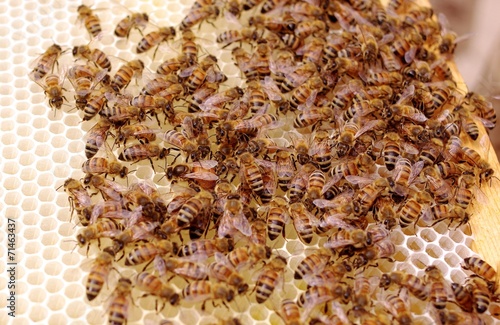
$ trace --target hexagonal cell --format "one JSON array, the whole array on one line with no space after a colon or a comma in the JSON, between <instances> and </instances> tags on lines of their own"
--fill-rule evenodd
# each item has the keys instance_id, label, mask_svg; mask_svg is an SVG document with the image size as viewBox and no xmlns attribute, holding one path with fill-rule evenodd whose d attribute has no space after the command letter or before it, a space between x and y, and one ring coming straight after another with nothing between
<instances>
[{"instance_id":1,"label":"hexagonal cell","mask_svg":"<svg viewBox=\"0 0 500 325\"><path fill-rule=\"evenodd\" d=\"M437 259L441 257L443 254L443 250L438 246L434 244L428 244L426 247L426 253L433 258Z\"/></svg>"}]
</instances>

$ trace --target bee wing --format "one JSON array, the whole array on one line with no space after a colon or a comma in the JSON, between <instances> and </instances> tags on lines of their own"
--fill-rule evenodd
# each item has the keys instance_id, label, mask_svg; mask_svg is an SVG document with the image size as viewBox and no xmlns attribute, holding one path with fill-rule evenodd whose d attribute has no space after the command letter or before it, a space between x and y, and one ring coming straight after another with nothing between
<instances>
[{"instance_id":1,"label":"bee wing","mask_svg":"<svg viewBox=\"0 0 500 325\"><path fill-rule=\"evenodd\" d=\"M160 255L156 255L153 262L154 268L158 273L160 277L162 277L166 276L167 272L166 263L164 259Z\"/></svg>"},{"instance_id":2,"label":"bee wing","mask_svg":"<svg viewBox=\"0 0 500 325\"><path fill-rule=\"evenodd\" d=\"M485 193L478 187L480 186L474 186L473 189L474 196L478 203L485 205L489 204L489 199Z\"/></svg>"},{"instance_id":3,"label":"bee wing","mask_svg":"<svg viewBox=\"0 0 500 325\"><path fill-rule=\"evenodd\" d=\"M354 185L359 185L361 188L373 183L374 179L374 178L372 175L371 177L352 175L348 175L344 177L348 182Z\"/></svg>"},{"instance_id":4,"label":"bee wing","mask_svg":"<svg viewBox=\"0 0 500 325\"><path fill-rule=\"evenodd\" d=\"M423 113L415 109L415 111L407 116L409 118L414 121L418 122L423 123L428 119Z\"/></svg>"},{"instance_id":5,"label":"bee wing","mask_svg":"<svg viewBox=\"0 0 500 325\"><path fill-rule=\"evenodd\" d=\"M397 102L396 105L400 105L404 103L407 100L414 95L415 91L415 87L413 84L409 86L402 92L401 96Z\"/></svg>"},{"instance_id":6,"label":"bee wing","mask_svg":"<svg viewBox=\"0 0 500 325\"><path fill-rule=\"evenodd\" d=\"M210 172L206 172L201 171L197 172L196 172L185 174L184 177L189 178L202 180L211 181L216 181L220 178L215 174Z\"/></svg>"},{"instance_id":7,"label":"bee wing","mask_svg":"<svg viewBox=\"0 0 500 325\"><path fill-rule=\"evenodd\" d=\"M272 101L279 101L283 99L283 96L279 88L271 77L267 76L266 76L262 82L262 87L268 98Z\"/></svg>"},{"instance_id":8,"label":"bee wing","mask_svg":"<svg viewBox=\"0 0 500 325\"><path fill-rule=\"evenodd\" d=\"M346 221L342 218L348 216L340 212L337 213L332 210L330 211L324 215L323 220L320 221L320 226L325 227L327 227L331 229L339 228L348 230L352 230L356 228Z\"/></svg>"},{"instance_id":9,"label":"bee wing","mask_svg":"<svg viewBox=\"0 0 500 325\"><path fill-rule=\"evenodd\" d=\"M411 184L412 184L415 179L420 175L420 173L424 167L424 162L422 161L417 161L412 167L408 183Z\"/></svg>"},{"instance_id":10,"label":"bee wing","mask_svg":"<svg viewBox=\"0 0 500 325\"><path fill-rule=\"evenodd\" d=\"M355 135L355 139L356 139L365 133L371 130L377 126L380 125L381 121L379 120L371 120L366 123L357 131Z\"/></svg>"}]
</instances>

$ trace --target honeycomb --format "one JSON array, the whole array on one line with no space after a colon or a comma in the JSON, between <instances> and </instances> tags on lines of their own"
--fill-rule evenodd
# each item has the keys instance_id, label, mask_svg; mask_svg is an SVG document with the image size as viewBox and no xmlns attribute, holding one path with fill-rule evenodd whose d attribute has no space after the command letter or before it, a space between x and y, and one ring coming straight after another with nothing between
<instances>
[{"instance_id":1,"label":"honeycomb","mask_svg":"<svg viewBox=\"0 0 500 325\"><path fill-rule=\"evenodd\" d=\"M91 125L82 123L77 111L67 107L59 111L52 110L47 104L42 90L28 78L29 63L53 43L62 44L67 48L88 43L88 34L77 21L76 7L81 3L74 1L33 1L6 1L0 4L0 33L3 46L0 52L2 75L1 102L1 141L2 145L0 205L3 216L16 220L16 319L8 317L4 311L0 314L0 324L30 324L34 323L53 324L103 324L106 320L103 309L109 290L90 303L85 301L85 281L91 259L87 259L85 249L76 249L75 237L79 227L70 218L68 196L60 187L68 177L82 178L81 167L85 160L83 136ZM468 227L450 228L443 222L432 228L417 228L416 235L408 235L398 229L394 231L391 238L397 246L394 263L381 264L372 270L373 276L388 272L393 268L421 276L428 265L437 265L448 281L463 283L467 276L459 265L463 259L475 254L471 249L473 238ZM135 58L129 49L140 40L140 35L133 33L128 41L117 40L111 35L116 23L130 11L150 13L150 21L178 26L193 1L156 0L152 1L127 0L119 2L96 1L92 5L101 19L104 35L99 41L99 47L109 55L126 60ZM180 308L168 308L160 314L155 313L153 298L135 300L138 306L129 317L129 324L157 323L165 317L177 324L210 323L217 322L217 317L227 318L231 312L245 324L282 324L280 318L275 314L272 303L258 306L245 297L239 297L232 306L230 313L224 307L215 309L215 317L208 311L203 313L196 304ZM203 33L209 41L203 42L204 51L218 55L220 68L231 80L240 80L239 71L232 62L229 51L220 52L220 47L213 41L218 29L205 23ZM279 242L277 246L284 245L280 251L287 259L292 270L306 254L303 245L292 236L288 242ZM148 164L143 164L129 177L131 181L153 177L157 181L162 175L152 175ZM416 324L429 324L433 322L425 309L414 303L412 307ZM290 272L286 272L286 297L296 297L304 288L296 288ZM6 311L7 277L0 278L0 307ZM71 65L74 58L64 54L59 63L60 67ZM2 244L0 255L3 262L7 260L6 246ZM151 67L151 56L141 57L147 67ZM88 253L88 257L96 255L98 248L93 246ZM6 274L8 266L4 262L0 266L1 274ZM7 243L6 232L0 233L1 243ZM485 316L486 323L498 322L489 316ZM4 218L0 227L8 227Z\"/></svg>"}]
</instances>

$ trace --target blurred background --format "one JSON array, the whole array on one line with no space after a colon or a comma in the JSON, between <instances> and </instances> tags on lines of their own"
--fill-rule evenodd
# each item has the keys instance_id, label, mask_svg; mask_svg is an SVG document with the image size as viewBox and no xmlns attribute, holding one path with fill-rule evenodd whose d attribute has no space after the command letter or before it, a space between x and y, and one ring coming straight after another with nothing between
<instances>
[{"instance_id":1,"label":"blurred background","mask_svg":"<svg viewBox=\"0 0 500 325\"><path fill-rule=\"evenodd\" d=\"M444 13L449 23L449 29L457 33L460 38L465 38L458 44L455 54L458 69L465 81L469 90L482 94L493 103L496 113L500 117L500 100L496 100L492 96L500 96L500 15L500 0L429 0L436 13ZM500 125L495 128L489 135L497 155L500 156Z\"/></svg>"}]
</instances>

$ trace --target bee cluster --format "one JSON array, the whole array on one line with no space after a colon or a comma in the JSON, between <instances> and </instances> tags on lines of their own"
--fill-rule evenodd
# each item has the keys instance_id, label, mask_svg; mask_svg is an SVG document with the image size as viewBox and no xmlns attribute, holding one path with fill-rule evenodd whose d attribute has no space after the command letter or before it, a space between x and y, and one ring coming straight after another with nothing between
<instances>
[{"instance_id":1,"label":"bee cluster","mask_svg":"<svg viewBox=\"0 0 500 325\"><path fill-rule=\"evenodd\" d=\"M482 260L471 257L462 266L474 273L462 284L448 283L437 266L429 265L423 278L401 271L374 273L379 264L391 263L397 248L390 236L395 228L414 235L416 227L430 227L442 221L458 227L469 222L472 198L480 199L480 186L491 181L494 169L474 150L463 145L461 137L479 140L479 123L493 129L497 119L491 104L481 95L459 90L449 66L456 44L456 35L446 30L430 9L411 1L391 0L385 7L377 0L321 1L261 0L196 1L179 26L158 27L150 22L147 13L131 13L116 26L114 36L127 39L132 32L144 36L133 52L152 56L156 74L151 73L140 58L124 63L112 74L112 58L90 44L73 47L72 54L78 61L61 76L52 72L64 50L55 43L40 57L30 77L44 88L51 107L60 109L66 100L63 84L66 77L71 83L75 107L82 111L83 121L95 123L86 136L82 181L70 178L63 184L82 227L77 236L78 245L88 249L95 242L107 244L94 259L86 283L87 299L96 299L113 270L133 271L131 276L121 276L108 301L109 324L125 324L136 293L155 297L157 311L185 307L192 303L212 301L237 310L235 299L269 306L287 324L367 324L414 323L410 304L420 300L439 324L456 324L467 321L480 325L496 290L496 272ZM204 52L194 31L199 26L226 19L237 28L220 32L216 39L224 51L230 51L245 83L235 87L219 67L217 57ZM91 37L98 41L103 32L97 14L84 4L78 8L78 15ZM307 256L292 268L281 250L297 239L304 245ZM149 167L157 180L125 181L133 166ZM295 285L304 289L296 298L285 295L290 271ZM178 55L158 60L166 43L180 51ZM235 318L225 322L240 323Z\"/></svg>"}]
</instances>

